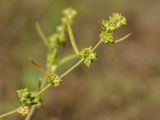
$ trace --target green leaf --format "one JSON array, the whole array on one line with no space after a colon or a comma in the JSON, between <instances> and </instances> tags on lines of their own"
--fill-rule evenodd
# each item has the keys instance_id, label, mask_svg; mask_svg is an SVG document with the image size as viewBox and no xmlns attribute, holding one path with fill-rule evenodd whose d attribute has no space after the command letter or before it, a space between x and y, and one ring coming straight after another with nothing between
<instances>
[{"instance_id":1,"label":"green leaf","mask_svg":"<svg viewBox=\"0 0 160 120\"><path fill-rule=\"evenodd\" d=\"M35 26L36 24L36 28L41 38L46 46L50 49L50 48L49 44L48 39L45 35L40 26L38 22L36 22Z\"/></svg>"},{"instance_id":2,"label":"green leaf","mask_svg":"<svg viewBox=\"0 0 160 120\"><path fill-rule=\"evenodd\" d=\"M69 22L70 22L68 18L67 20L67 23L68 31L71 43L74 50L76 54L79 54L79 51L76 43L75 40L71 26Z\"/></svg>"}]
</instances>

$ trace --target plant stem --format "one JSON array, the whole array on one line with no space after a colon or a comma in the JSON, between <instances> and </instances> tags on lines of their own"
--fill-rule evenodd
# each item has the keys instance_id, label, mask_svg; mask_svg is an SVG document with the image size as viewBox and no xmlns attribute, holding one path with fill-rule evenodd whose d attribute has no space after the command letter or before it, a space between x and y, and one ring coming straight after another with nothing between
<instances>
[{"instance_id":1,"label":"plant stem","mask_svg":"<svg viewBox=\"0 0 160 120\"><path fill-rule=\"evenodd\" d=\"M55 61L55 60L57 53L57 48L55 48L52 52L52 57L50 65L51 63L50 67Z\"/></svg>"},{"instance_id":2,"label":"plant stem","mask_svg":"<svg viewBox=\"0 0 160 120\"><path fill-rule=\"evenodd\" d=\"M17 112L20 108L20 107L17 108L9 112L5 113L1 115L0 114L0 118L3 118L13 114Z\"/></svg>"},{"instance_id":3,"label":"plant stem","mask_svg":"<svg viewBox=\"0 0 160 120\"><path fill-rule=\"evenodd\" d=\"M65 57L61 60L60 61L58 66L60 66L68 62L69 61L74 59L78 57L78 55L73 54Z\"/></svg>"},{"instance_id":4,"label":"plant stem","mask_svg":"<svg viewBox=\"0 0 160 120\"><path fill-rule=\"evenodd\" d=\"M67 75L67 74L73 70L79 65L83 62L83 59L80 59L78 62L65 72L60 76L62 78Z\"/></svg>"},{"instance_id":5,"label":"plant stem","mask_svg":"<svg viewBox=\"0 0 160 120\"><path fill-rule=\"evenodd\" d=\"M31 108L29 113L25 119L26 120L30 120L33 114L36 109L36 105L33 105Z\"/></svg>"},{"instance_id":6,"label":"plant stem","mask_svg":"<svg viewBox=\"0 0 160 120\"><path fill-rule=\"evenodd\" d=\"M122 41L129 37L129 36L133 34L131 33L128 34L122 38L121 38L117 40L115 40L115 43L121 42Z\"/></svg>"},{"instance_id":7,"label":"plant stem","mask_svg":"<svg viewBox=\"0 0 160 120\"><path fill-rule=\"evenodd\" d=\"M102 43L102 40L101 40L93 47L92 51L96 51L94 50L98 48L97 47Z\"/></svg>"},{"instance_id":8,"label":"plant stem","mask_svg":"<svg viewBox=\"0 0 160 120\"><path fill-rule=\"evenodd\" d=\"M49 84L48 84L38 92L35 96L36 97L40 95L41 94L51 86L50 82Z\"/></svg>"}]
</instances>

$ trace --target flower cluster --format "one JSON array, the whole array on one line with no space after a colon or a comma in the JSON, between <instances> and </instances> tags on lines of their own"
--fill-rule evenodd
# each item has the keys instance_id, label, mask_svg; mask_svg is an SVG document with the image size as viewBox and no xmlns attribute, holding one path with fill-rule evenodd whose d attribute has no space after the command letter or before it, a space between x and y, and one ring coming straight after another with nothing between
<instances>
[{"instance_id":1,"label":"flower cluster","mask_svg":"<svg viewBox=\"0 0 160 120\"><path fill-rule=\"evenodd\" d=\"M113 13L113 15L109 17L109 20L102 20L101 24L102 28L103 31L101 33L99 37L101 38L99 39L103 41L102 42L109 44L114 43L113 37L113 33L119 28L124 25L126 25L127 20L126 19L125 17L118 13Z\"/></svg>"},{"instance_id":2,"label":"flower cluster","mask_svg":"<svg viewBox=\"0 0 160 120\"><path fill-rule=\"evenodd\" d=\"M68 8L63 11L63 15L64 15L61 20L61 24L57 27L57 31L56 33L51 35L49 38L49 44L51 48L54 48L60 45L64 45L65 41L65 33L67 30L67 18L70 22L71 23L72 23L74 18L75 17L77 13L74 9L70 8Z\"/></svg>"},{"instance_id":3,"label":"flower cluster","mask_svg":"<svg viewBox=\"0 0 160 120\"><path fill-rule=\"evenodd\" d=\"M23 116L25 116L29 113L30 109L30 106L35 105L38 107L40 107L42 103L42 102L39 96L35 97L36 92L29 92L29 91L26 87L25 89L21 89L17 91L19 99L22 105L18 111L17 112Z\"/></svg>"},{"instance_id":4,"label":"flower cluster","mask_svg":"<svg viewBox=\"0 0 160 120\"><path fill-rule=\"evenodd\" d=\"M114 43L113 37L113 33L108 32L106 31L102 31L100 35L100 39L105 43L110 44Z\"/></svg>"},{"instance_id":5,"label":"flower cluster","mask_svg":"<svg viewBox=\"0 0 160 120\"><path fill-rule=\"evenodd\" d=\"M19 99L22 105L23 105L27 106L32 104L35 97L31 94L31 91L30 93L26 87L25 89L21 89L17 91Z\"/></svg>"},{"instance_id":6,"label":"flower cluster","mask_svg":"<svg viewBox=\"0 0 160 120\"><path fill-rule=\"evenodd\" d=\"M58 75L54 73L49 72L48 75L48 79L49 83L53 84L55 87L58 87L62 81L61 77Z\"/></svg>"},{"instance_id":7,"label":"flower cluster","mask_svg":"<svg viewBox=\"0 0 160 120\"><path fill-rule=\"evenodd\" d=\"M80 55L80 58L82 58L85 65L86 64L89 68L91 64L96 58L97 58L96 53L92 51L92 47L88 47L90 48L85 48L81 51L79 55Z\"/></svg>"}]
</instances>

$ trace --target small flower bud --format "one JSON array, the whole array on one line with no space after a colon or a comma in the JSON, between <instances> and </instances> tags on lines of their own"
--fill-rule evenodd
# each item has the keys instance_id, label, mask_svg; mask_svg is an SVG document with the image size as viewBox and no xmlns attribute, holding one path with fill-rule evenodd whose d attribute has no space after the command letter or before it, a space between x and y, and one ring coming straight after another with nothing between
<instances>
[{"instance_id":1,"label":"small flower bud","mask_svg":"<svg viewBox=\"0 0 160 120\"><path fill-rule=\"evenodd\" d=\"M85 65L86 64L89 68L91 64L97 57L96 56L96 52L95 54L92 50L92 47L88 47L90 48L85 48L80 52L80 56L83 60Z\"/></svg>"}]
</instances>

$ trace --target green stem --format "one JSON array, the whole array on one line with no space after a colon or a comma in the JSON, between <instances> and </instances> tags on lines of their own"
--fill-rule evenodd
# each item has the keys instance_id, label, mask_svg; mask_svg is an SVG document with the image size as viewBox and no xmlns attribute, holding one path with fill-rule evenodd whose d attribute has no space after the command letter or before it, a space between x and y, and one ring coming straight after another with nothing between
<instances>
[{"instance_id":1,"label":"green stem","mask_svg":"<svg viewBox=\"0 0 160 120\"><path fill-rule=\"evenodd\" d=\"M36 105L33 105L31 108L29 113L25 119L26 120L30 120L33 114L36 109Z\"/></svg>"},{"instance_id":2,"label":"green stem","mask_svg":"<svg viewBox=\"0 0 160 120\"><path fill-rule=\"evenodd\" d=\"M77 55L73 54L65 57L61 60L60 59L59 66L60 66L68 62L69 61L70 61L78 57Z\"/></svg>"},{"instance_id":3,"label":"green stem","mask_svg":"<svg viewBox=\"0 0 160 120\"><path fill-rule=\"evenodd\" d=\"M3 118L13 114L17 112L20 108L19 106L18 108L6 113L5 113L1 115L0 114L0 118Z\"/></svg>"},{"instance_id":4,"label":"green stem","mask_svg":"<svg viewBox=\"0 0 160 120\"><path fill-rule=\"evenodd\" d=\"M41 94L51 86L50 82L48 85L47 85L38 92L35 96L36 97L40 95Z\"/></svg>"},{"instance_id":5,"label":"green stem","mask_svg":"<svg viewBox=\"0 0 160 120\"><path fill-rule=\"evenodd\" d=\"M115 44L116 43L120 42L126 39L131 35L133 34L131 33L128 34L122 38L121 38L117 40L115 40Z\"/></svg>"},{"instance_id":6,"label":"green stem","mask_svg":"<svg viewBox=\"0 0 160 120\"><path fill-rule=\"evenodd\" d=\"M55 62L55 60L57 53L57 48L55 48L52 53L52 56L50 66Z\"/></svg>"},{"instance_id":7,"label":"green stem","mask_svg":"<svg viewBox=\"0 0 160 120\"><path fill-rule=\"evenodd\" d=\"M62 78L67 75L67 74L73 70L79 65L83 62L83 59L80 60L74 65L69 69L60 76Z\"/></svg>"},{"instance_id":8,"label":"green stem","mask_svg":"<svg viewBox=\"0 0 160 120\"><path fill-rule=\"evenodd\" d=\"M102 43L102 40L101 40L93 47L92 51L96 51L94 50L98 48L97 47Z\"/></svg>"}]
</instances>

